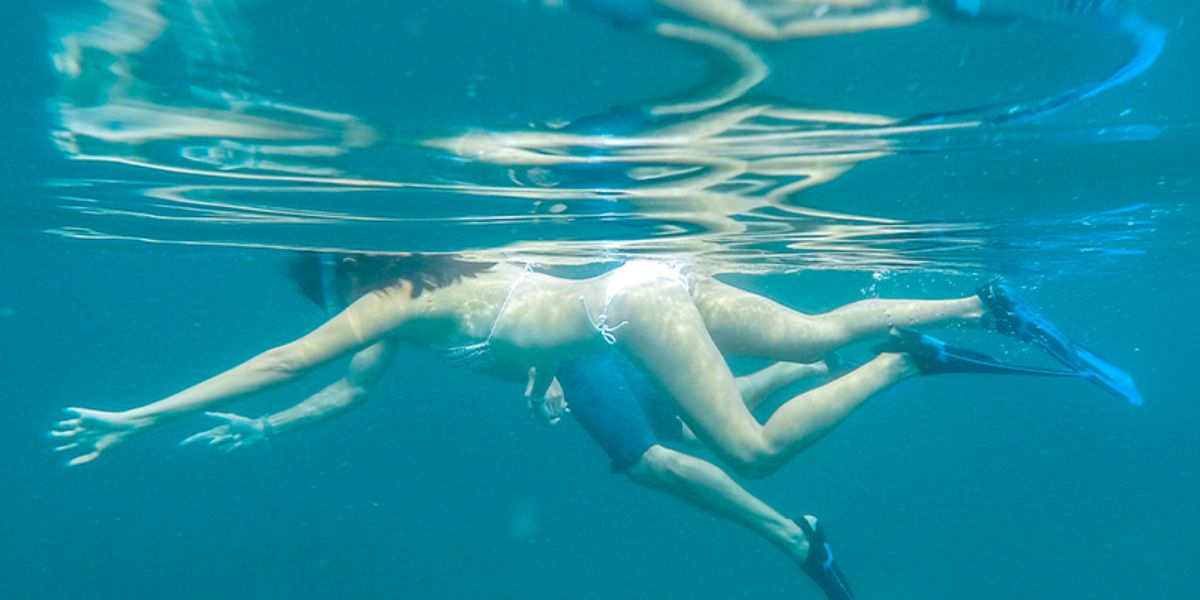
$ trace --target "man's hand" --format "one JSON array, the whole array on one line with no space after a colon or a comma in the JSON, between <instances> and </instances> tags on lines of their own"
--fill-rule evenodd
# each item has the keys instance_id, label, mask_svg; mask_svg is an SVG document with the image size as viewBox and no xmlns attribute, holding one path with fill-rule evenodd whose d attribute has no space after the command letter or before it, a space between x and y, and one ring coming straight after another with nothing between
<instances>
[{"instance_id":1,"label":"man's hand","mask_svg":"<svg viewBox=\"0 0 1200 600\"><path fill-rule=\"evenodd\" d=\"M180 445L187 445L207 440L208 446L230 452L268 439L271 432L271 425L266 417L252 419L231 413L205 412L208 416L225 422L213 428L193 435L182 441Z\"/></svg>"},{"instance_id":2,"label":"man's hand","mask_svg":"<svg viewBox=\"0 0 1200 600\"><path fill-rule=\"evenodd\" d=\"M561 386L555 377L546 379L547 372L540 372L537 368L529 370L529 380L525 393L529 407L540 420L547 424L553 425L558 423L569 410Z\"/></svg>"}]
</instances>

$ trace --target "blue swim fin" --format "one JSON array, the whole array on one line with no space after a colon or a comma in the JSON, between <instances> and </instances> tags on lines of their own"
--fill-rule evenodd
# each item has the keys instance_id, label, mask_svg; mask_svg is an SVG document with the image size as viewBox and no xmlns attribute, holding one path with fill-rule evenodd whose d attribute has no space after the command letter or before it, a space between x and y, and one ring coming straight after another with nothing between
<instances>
[{"instance_id":1,"label":"blue swim fin","mask_svg":"<svg viewBox=\"0 0 1200 600\"><path fill-rule=\"evenodd\" d=\"M1102 78L1083 83L1045 97L921 115L905 120L904 124L927 124L957 121L978 120L990 125L1029 120L1045 116L1119 86L1143 74L1156 63L1165 47L1167 30L1133 13L1119 11L1115 0L1064 0L1057 2L1014 3L1004 0L930 0L930 9L953 20L992 24L997 26L1030 25L1063 27L1065 31L1094 32L1120 39L1131 50L1128 58Z\"/></svg>"},{"instance_id":2,"label":"blue swim fin","mask_svg":"<svg viewBox=\"0 0 1200 600\"><path fill-rule=\"evenodd\" d=\"M1019 298L1010 287L998 282L991 282L977 291L988 312L985 318L989 326L998 332L1035 345L1043 349L1065 366L1075 370L1084 378L1135 406L1142 406L1143 400L1132 378L1128 373L1071 340L1047 319Z\"/></svg>"},{"instance_id":3,"label":"blue swim fin","mask_svg":"<svg viewBox=\"0 0 1200 600\"><path fill-rule=\"evenodd\" d=\"M1113 394L1124 399L1134 406L1139 406L1143 405L1143 399L1138 391L1131 375L1088 350L1076 344L1073 348L1072 357L1076 365L1086 365L1087 369L1078 367L1083 377Z\"/></svg>"},{"instance_id":4,"label":"blue swim fin","mask_svg":"<svg viewBox=\"0 0 1200 600\"><path fill-rule=\"evenodd\" d=\"M893 328L888 341L874 347L876 353L889 352L906 353L915 362L922 375L930 375L950 373L976 373L991 374L1077 377L1083 375L1075 370L1062 370L1009 364L988 355L951 345L930 336L908 329Z\"/></svg>"},{"instance_id":5,"label":"blue swim fin","mask_svg":"<svg viewBox=\"0 0 1200 600\"><path fill-rule=\"evenodd\" d=\"M801 569L824 591L829 600L855 600L846 578L837 563L832 549L818 521L815 526L809 522L807 516L795 520L796 524L800 527L809 543L809 553Z\"/></svg>"}]
</instances>

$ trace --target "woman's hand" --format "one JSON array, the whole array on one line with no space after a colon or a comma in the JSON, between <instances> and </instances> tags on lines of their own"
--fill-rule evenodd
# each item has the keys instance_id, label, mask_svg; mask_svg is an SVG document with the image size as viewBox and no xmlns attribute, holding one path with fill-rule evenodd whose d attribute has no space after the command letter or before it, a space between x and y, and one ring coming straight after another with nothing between
<instances>
[{"instance_id":1,"label":"woman's hand","mask_svg":"<svg viewBox=\"0 0 1200 600\"><path fill-rule=\"evenodd\" d=\"M205 412L208 416L225 422L213 428L193 435L182 441L179 445L187 445L201 441L207 440L209 446L229 452L269 439L272 427L267 417L252 419L231 413Z\"/></svg>"},{"instance_id":2,"label":"woman's hand","mask_svg":"<svg viewBox=\"0 0 1200 600\"><path fill-rule=\"evenodd\" d=\"M59 452L73 452L80 453L68 462L68 467L88 463L96 459L106 450L122 442L145 429L145 425L130 417L125 413L101 411L83 408L72 407L65 409L70 418L59 422L49 435L64 443L54 448Z\"/></svg>"}]
</instances>

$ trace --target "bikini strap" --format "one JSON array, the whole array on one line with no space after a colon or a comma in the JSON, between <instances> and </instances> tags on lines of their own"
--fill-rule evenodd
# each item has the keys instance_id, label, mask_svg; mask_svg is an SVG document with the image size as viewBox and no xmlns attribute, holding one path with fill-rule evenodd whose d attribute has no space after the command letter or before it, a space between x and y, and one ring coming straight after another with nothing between
<instances>
[{"instance_id":1,"label":"bikini strap","mask_svg":"<svg viewBox=\"0 0 1200 600\"><path fill-rule=\"evenodd\" d=\"M593 316L588 306L585 298L581 295L579 298L580 302L591 325L609 345L614 345L617 341L615 334L616 331L630 323L626 319L615 325L608 324L607 304L605 310L597 317Z\"/></svg>"}]
</instances>

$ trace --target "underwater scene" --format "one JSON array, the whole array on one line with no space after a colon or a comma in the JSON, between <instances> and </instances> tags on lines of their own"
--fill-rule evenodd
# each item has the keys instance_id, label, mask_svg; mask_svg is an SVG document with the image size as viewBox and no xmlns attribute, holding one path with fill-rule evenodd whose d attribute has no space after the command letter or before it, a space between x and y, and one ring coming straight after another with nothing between
<instances>
[{"instance_id":1,"label":"underwater scene","mask_svg":"<svg viewBox=\"0 0 1200 600\"><path fill-rule=\"evenodd\" d=\"M946 600L1200 598L1200 406L1187 381L1196 361L1200 211L1200 4L1179 0L312 0L61 0L5 5L3 178L0 182L0 395L11 414L0 422L0 599L679 599Z\"/></svg>"}]
</instances>

